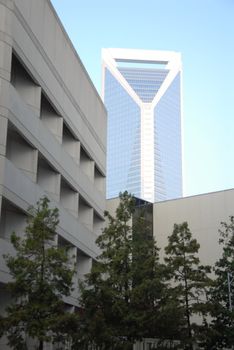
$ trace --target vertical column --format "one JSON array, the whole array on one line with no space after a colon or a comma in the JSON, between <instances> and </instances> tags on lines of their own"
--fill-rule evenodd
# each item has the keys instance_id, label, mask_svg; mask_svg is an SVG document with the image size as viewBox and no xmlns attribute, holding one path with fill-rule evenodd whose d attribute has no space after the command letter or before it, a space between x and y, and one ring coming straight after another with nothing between
<instances>
[{"instance_id":1,"label":"vertical column","mask_svg":"<svg viewBox=\"0 0 234 350\"><path fill-rule=\"evenodd\" d=\"M79 198L79 207L78 218L81 223L86 226L89 230L93 231L93 209L80 195Z\"/></svg>"},{"instance_id":2,"label":"vertical column","mask_svg":"<svg viewBox=\"0 0 234 350\"><path fill-rule=\"evenodd\" d=\"M105 225L105 221L98 215L94 212L93 221L93 231L95 235L99 236L102 232L103 229Z\"/></svg>"},{"instance_id":3,"label":"vertical column","mask_svg":"<svg viewBox=\"0 0 234 350\"><path fill-rule=\"evenodd\" d=\"M1 155L0 156L0 210L1 210L1 206L3 190L4 181L5 165L5 157ZM0 222L1 220L1 211L0 212Z\"/></svg>"},{"instance_id":4,"label":"vertical column","mask_svg":"<svg viewBox=\"0 0 234 350\"><path fill-rule=\"evenodd\" d=\"M4 117L0 115L0 223L2 218L1 215L1 209L2 197L4 181L5 163L6 146L7 132L7 126L8 122L7 118ZM1 94L1 88L0 90L0 96Z\"/></svg>"},{"instance_id":5,"label":"vertical column","mask_svg":"<svg viewBox=\"0 0 234 350\"><path fill-rule=\"evenodd\" d=\"M2 200L2 195L0 191L0 222L1 220L1 214Z\"/></svg>"},{"instance_id":6,"label":"vertical column","mask_svg":"<svg viewBox=\"0 0 234 350\"><path fill-rule=\"evenodd\" d=\"M154 118L153 111L150 104L145 103L142 107L141 112L141 190L142 198L149 201L154 202Z\"/></svg>"},{"instance_id":7,"label":"vertical column","mask_svg":"<svg viewBox=\"0 0 234 350\"><path fill-rule=\"evenodd\" d=\"M92 259L88 256L84 254L80 251L78 251L77 254L77 267L78 279L81 280L84 278L85 274L89 273L92 266Z\"/></svg>"},{"instance_id":8,"label":"vertical column","mask_svg":"<svg viewBox=\"0 0 234 350\"><path fill-rule=\"evenodd\" d=\"M0 156L5 156L6 152L6 148L7 132L8 121L7 118L1 115L0 116Z\"/></svg>"},{"instance_id":9,"label":"vertical column","mask_svg":"<svg viewBox=\"0 0 234 350\"><path fill-rule=\"evenodd\" d=\"M11 63L12 41L11 33L12 29L11 26L12 18L12 14L13 2L9 0L5 3L7 4L0 3L0 34L1 32L0 41L0 78L5 80L9 82L10 81Z\"/></svg>"},{"instance_id":10,"label":"vertical column","mask_svg":"<svg viewBox=\"0 0 234 350\"><path fill-rule=\"evenodd\" d=\"M55 110L52 105L44 95L42 93L41 100L41 119L44 124L50 131L55 137L58 141L60 143L62 143L63 127L63 119Z\"/></svg>"},{"instance_id":11,"label":"vertical column","mask_svg":"<svg viewBox=\"0 0 234 350\"><path fill-rule=\"evenodd\" d=\"M26 223L26 216L21 210L10 204L11 203L5 200L2 200L1 210L0 231L0 237L6 239L4 240L10 241L11 235L14 231L17 235L22 237L24 235Z\"/></svg>"},{"instance_id":12,"label":"vertical column","mask_svg":"<svg viewBox=\"0 0 234 350\"><path fill-rule=\"evenodd\" d=\"M94 174L94 182L95 188L99 190L101 193L105 193L105 178L100 172L95 165Z\"/></svg>"},{"instance_id":13,"label":"vertical column","mask_svg":"<svg viewBox=\"0 0 234 350\"><path fill-rule=\"evenodd\" d=\"M62 143L64 148L68 154L72 157L76 164L79 164L80 162L80 142L74 137L69 129L66 125L67 124L63 123L63 138Z\"/></svg>"},{"instance_id":14,"label":"vertical column","mask_svg":"<svg viewBox=\"0 0 234 350\"><path fill-rule=\"evenodd\" d=\"M89 157L85 150L81 147L80 152L80 166L84 174L89 178L92 183L94 183L94 170L95 164L93 160Z\"/></svg>"},{"instance_id":15,"label":"vertical column","mask_svg":"<svg viewBox=\"0 0 234 350\"><path fill-rule=\"evenodd\" d=\"M64 208L68 210L70 213L76 217L78 217L78 210L79 194L68 185L65 180L61 179L60 199L61 202Z\"/></svg>"},{"instance_id":16,"label":"vertical column","mask_svg":"<svg viewBox=\"0 0 234 350\"><path fill-rule=\"evenodd\" d=\"M46 160L39 156L38 161L37 184L38 183L47 193L57 202L59 202L60 198L60 191L61 175L54 170L48 163Z\"/></svg>"},{"instance_id":17,"label":"vertical column","mask_svg":"<svg viewBox=\"0 0 234 350\"><path fill-rule=\"evenodd\" d=\"M14 86L18 93L24 101L37 117L40 117L41 97L41 87L37 85L30 75L29 74L25 69L22 64L15 55L12 56L11 77L11 82L13 86Z\"/></svg>"},{"instance_id":18,"label":"vertical column","mask_svg":"<svg viewBox=\"0 0 234 350\"><path fill-rule=\"evenodd\" d=\"M5 161L4 159L6 152L7 129L8 125L8 110L9 88L9 84L11 72L11 66L12 44L11 29L12 15L13 1L8 1L4 3L0 3L0 210L1 208L1 201L2 187L4 183L4 165Z\"/></svg>"},{"instance_id":19,"label":"vertical column","mask_svg":"<svg viewBox=\"0 0 234 350\"><path fill-rule=\"evenodd\" d=\"M37 176L38 151L30 146L15 130L8 127L7 143L6 156L15 166L21 170L34 182L36 182Z\"/></svg>"}]
</instances>

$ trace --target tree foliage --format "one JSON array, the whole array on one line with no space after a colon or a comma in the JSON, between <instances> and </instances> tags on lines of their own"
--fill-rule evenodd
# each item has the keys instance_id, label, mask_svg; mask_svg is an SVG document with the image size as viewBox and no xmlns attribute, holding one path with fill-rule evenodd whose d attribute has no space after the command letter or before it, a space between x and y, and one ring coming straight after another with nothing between
<instances>
[{"instance_id":1,"label":"tree foliage","mask_svg":"<svg viewBox=\"0 0 234 350\"><path fill-rule=\"evenodd\" d=\"M178 301L179 305L179 309L176 307L182 317L178 326L178 333L186 349L193 349L193 343L195 339L194 332L195 328L192 322L192 318L195 314L199 314L205 316L208 311L208 307L206 297L211 281L208 275L212 269L208 266L201 266L198 254L200 246L196 239L192 238L192 234L188 226L187 222L180 224L175 224L173 232L168 238L168 244L165 250L166 255L165 260L169 269L172 282L173 299Z\"/></svg>"},{"instance_id":2,"label":"tree foliage","mask_svg":"<svg viewBox=\"0 0 234 350\"><path fill-rule=\"evenodd\" d=\"M211 311L213 318L211 326L209 330L210 339L209 346L210 349L228 348L232 348L234 341L234 301L233 297L234 287L234 236L234 216L231 216L228 223L224 222L221 223L221 229L219 230L220 236L219 242L222 247L222 256L216 263L214 269L216 277L211 293ZM230 280L231 294L229 293L228 286L228 272L230 275Z\"/></svg>"},{"instance_id":3,"label":"tree foliage","mask_svg":"<svg viewBox=\"0 0 234 350\"><path fill-rule=\"evenodd\" d=\"M151 209L147 204L137 208L134 197L126 192L120 194L120 202L114 217L106 211L105 215L108 223L96 242L100 250L100 254L94 263L90 272L81 284L80 312L72 314L65 312L63 298L70 295L72 288L73 267L69 263L67 250L58 248L54 241L59 220L58 209L49 209L49 201L46 197L40 200L35 208L30 208L25 234L21 239L13 232L11 240L16 252L14 256L6 255L5 259L12 278L7 287L12 296L12 302L8 307L5 315L0 316L0 335L6 334L11 348L18 350L28 350L28 340L33 341L38 350L42 350L45 342L60 344L62 350L67 340L71 340L71 349L87 350L91 348L97 350L125 350L132 349L133 343L144 338L157 338L157 349L168 348L169 343L175 350L179 340L179 348L192 350L194 341L205 350L212 350L231 347L234 343L234 311L230 310L227 277L227 272L234 274L234 217L230 217L230 223L223 223L220 232L220 243L223 248L222 256L217 262L214 269L216 278L213 282L209 277L211 267L201 265L198 256L200 245L193 237L187 223L175 224L173 232L168 238L168 244L165 250L165 265L159 259L159 251L153 238ZM193 318L197 314L202 321L202 325L195 324ZM206 316L211 314L211 323Z\"/></svg>"},{"instance_id":4,"label":"tree foliage","mask_svg":"<svg viewBox=\"0 0 234 350\"><path fill-rule=\"evenodd\" d=\"M101 252L91 271L82 287L82 296L81 301L84 311L84 321L86 325L85 333L88 337L87 342L98 347L98 349L132 349L132 345L136 340L145 337L159 336L160 322L167 323L168 318L163 313L163 309L166 305L165 299L167 294L164 273L164 268L159 262L158 251L153 238L150 225L145 219L144 209L136 214L134 198L125 191L120 197L120 202L114 217L106 213L109 224L104 230L102 235L96 240Z\"/></svg>"},{"instance_id":5,"label":"tree foliage","mask_svg":"<svg viewBox=\"0 0 234 350\"><path fill-rule=\"evenodd\" d=\"M60 327L57 327L62 317L65 317L64 304L62 300L63 296L68 296L72 289L72 278L74 271L69 264L68 256L66 250L56 246L54 242L57 226L59 221L57 208L53 209L49 209L49 200L45 197L37 202L37 207L30 207L24 237L20 238L14 232L11 237L11 241L16 251L16 256L5 255L5 260L10 272L12 279L7 286L12 296L12 302L6 309L7 314L2 319L2 323L10 345L13 349L27 349L27 342L29 338L35 343L38 349L43 349L43 342L54 342L57 338L61 341L65 341L61 333Z\"/></svg>"}]
</instances>

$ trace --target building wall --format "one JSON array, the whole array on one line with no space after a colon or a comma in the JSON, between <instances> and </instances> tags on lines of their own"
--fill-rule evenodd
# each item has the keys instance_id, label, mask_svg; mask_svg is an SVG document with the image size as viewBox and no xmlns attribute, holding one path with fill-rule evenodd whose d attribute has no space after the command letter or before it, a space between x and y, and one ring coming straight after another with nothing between
<instances>
[{"instance_id":1,"label":"building wall","mask_svg":"<svg viewBox=\"0 0 234 350\"><path fill-rule=\"evenodd\" d=\"M234 189L228 190L194 196L157 203L154 204L154 234L157 243L161 250L161 257L163 254L163 249L167 244L167 237L172 233L173 229L174 223L180 224L187 221L194 238L196 238L200 244L199 256L202 263L205 264L213 264L220 256L221 252L221 248L218 243L219 237L218 231L221 227L220 226L221 221L228 222L229 216L234 214Z\"/></svg>"},{"instance_id":2,"label":"building wall","mask_svg":"<svg viewBox=\"0 0 234 350\"><path fill-rule=\"evenodd\" d=\"M218 243L219 239L220 222L228 222L231 215L234 215L234 189L227 190L204 194L156 203L153 204L153 232L157 245L160 249L160 259L163 260L164 256L164 248L168 243L168 237L173 231L174 224L180 224L187 221L190 229L194 238L196 238L200 245L199 256L201 263L205 265L207 264L212 266L221 256L222 250ZM150 349L158 344L156 339L143 339L143 342L137 342L134 346L134 350L139 350ZM114 217L116 208L119 204L119 199L115 198L107 201L107 209ZM193 321L200 323L200 318L194 316Z\"/></svg>"},{"instance_id":3,"label":"building wall","mask_svg":"<svg viewBox=\"0 0 234 350\"><path fill-rule=\"evenodd\" d=\"M11 252L10 235L13 230L19 234L23 234L28 205L34 205L38 199L45 195L51 200L51 206L59 208L60 220L57 232L57 244L69 244L77 262L77 279L90 269L92 259L98 254L95 241L103 225L103 212L105 208L106 117L106 110L85 69L67 35L49 0L0 0L0 173L0 294L4 293L4 284L10 278L2 257L2 253ZM71 297L65 301L70 305L77 305L77 288Z\"/></svg>"},{"instance_id":4,"label":"building wall","mask_svg":"<svg viewBox=\"0 0 234 350\"><path fill-rule=\"evenodd\" d=\"M228 222L231 215L234 215L234 189L227 190L209 193L167 201L154 203L153 206L153 232L157 245L160 249L161 258L163 258L164 252L164 248L168 243L168 237L173 231L174 224L180 224L187 221L194 238L196 238L200 245L199 256L203 264L214 264L216 260L220 257L222 250L218 243L219 239L219 231L221 222ZM111 215L115 216L115 211L120 202L118 198L113 199L107 200L107 209Z\"/></svg>"}]
</instances>

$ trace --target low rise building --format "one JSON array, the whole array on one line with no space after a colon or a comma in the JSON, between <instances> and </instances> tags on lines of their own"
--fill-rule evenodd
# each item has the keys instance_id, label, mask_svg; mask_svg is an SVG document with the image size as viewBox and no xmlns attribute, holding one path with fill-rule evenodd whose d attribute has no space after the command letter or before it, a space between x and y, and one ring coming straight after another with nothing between
<instances>
[{"instance_id":1,"label":"low rise building","mask_svg":"<svg viewBox=\"0 0 234 350\"><path fill-rule=\"evenodd\" d=\"M174 223L180 224L186 221L194 237L200 243L199 256L202 264L206 264L213 265L221 255L222 251L222 248L219 244L219 230L221 227L221 222L228 222L231 215L234 215L234 189L230 189L220 191L191 196L173 200L156 203L153 206L153 228L156 241L159 247L164 248L167 244L167 237L172 234ZM161 255L163 255L163 249L161 249Z\"/></svg>"},{"instance_id":2,"label":"low rise building","mask_svg":"<svg viewBox=\"0 0 234 350\"><path fill-rule=\"evenodd\" d=\"M228 222L230 216L234 215L234 189L229 189L220 191L185 197L176 199L153 203L142 201L143 205L148 206L148 216L151 212L153 224L153 232L157 245L160 249L161 258L163 258L164 252L164 248L168 243L168 236L172 234L173 230L174 224L180 224L186 221L194 238L196 238L200 245L199 256L202 264L213 265L221 255L222 249L219 243L219 230L221 227L221 222ZM107 201L107 210L113 215L115 215L115 210L119 203L118 197ZM139 200L137 198L136 207L138 207Z\"/></svg>"}]
</instances>

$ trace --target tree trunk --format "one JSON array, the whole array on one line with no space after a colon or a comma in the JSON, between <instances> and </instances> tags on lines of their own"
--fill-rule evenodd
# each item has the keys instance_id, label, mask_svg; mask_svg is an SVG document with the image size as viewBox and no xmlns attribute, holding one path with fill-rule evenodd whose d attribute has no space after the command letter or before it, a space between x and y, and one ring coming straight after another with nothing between
<instances>
[{"instance_id":1,"label":"tree trunk","mask_svg":"<svg viewBox=\"0 0 234 350\"><path fill-rule=\"evenodd\" d=\"M193 346L191 342L192 342L192 335L190 319L189 308L188 291L187 279L185 277L185 297L186 311L186 315L188 331L188 335L190 343L189 346L189 350L193 350Z\"/></svg>"},{"instance_id":2,"label":"tree trunk","mask_svg":"<svg viewBox=\"0 0 234 350\"><path fill-rule=\"evenodd\" d=\"M38 350L43 350L43 341L41 339L39 342L39 346Z\"/></svg>"}]
</instances>

